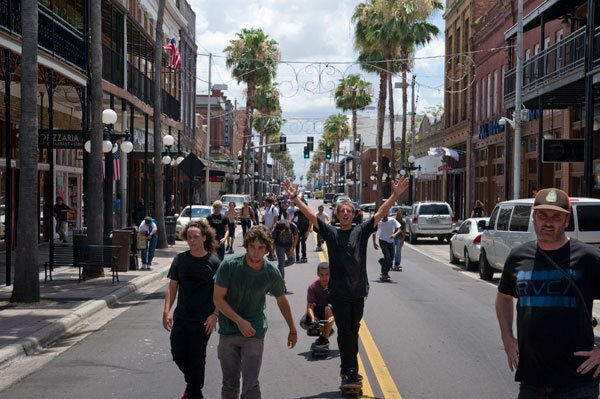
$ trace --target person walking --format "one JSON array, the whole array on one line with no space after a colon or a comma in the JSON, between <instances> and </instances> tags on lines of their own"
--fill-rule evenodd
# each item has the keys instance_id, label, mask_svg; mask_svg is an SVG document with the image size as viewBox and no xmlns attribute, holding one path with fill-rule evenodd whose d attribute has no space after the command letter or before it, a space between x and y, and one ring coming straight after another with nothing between
<instances>
[{"instance_id":1,"label":"person walking","mask_svg":"<svg viewBox=\"0 0 600 399\"><path fill-rule=\"evenodd\" d=\"M298 240L299 231L296 225L288 220L284 219L277 222L272 232L272 234L275 250L277 256L278 268L281 275L285 282L285 267L294 264L295 260L294 253Z\"/></svg>"},{"instance_id":2,"label":"person walking","mask_svg":"<svg viewBox=\"0 0 600 399\"><path fill-rule=\"evenodd\" d=\"M470 217L472 218L483 217L484 215L484 207L483 203L479 200L476 200L475 206L472 211Z\"/></svg>"},{"instance_id":3,"label":"person walking","mask_svg":"<svg viewBox=\"0 0 600 399\"><path fill-rule=\"evenodd\" d=\"M181 238L187 242L189 249L175 256L166 278L170 278L165 297L162 321L164 328L170 332L171 353L173 360L184 375L186 387L182 397L189 399L203 398L202 390L204 386L205 372L206 349L211 333L215 330L218 314L213 303L214 285L213 279L220 262L216 255L216 247L215 232L206 221L191 221L181 233ZM171 317L171 310L177 297L177 305Z\"/></svg>"},{"instance_id":4,"label":"person walking","mask_svg":"<svg viewBox=\"0 0 600 399\"><path fill-rule=\"evenodd\" d=\"M369 239L375 227L389 211L400 195L407 191L408 181L405 177L397 181L391 182L392 192L390 196L379 208L373 217L355 226L352 223L355 211L353 203L349 201L343 201L338 204L335 211L340 224L338 229L317 218L307 205L298 198L299 192L297 187L293 187L289 180L284 181L284 188L301 212L308 217L313 225L323 237L327 245L330 268L330 277L329 288L333 313L338 331L337 341L340 353L340 372L342 380L342 385L360 382L362 378L359 373L358 364L358 333L364 309L364 302L368 292L368 283L366 265L366 252Z\"/></svg>"},{"instance_id":5,"label":"person walking","mask_svg":"<svg viewBox=\"0 0 600 399\"><path fill-rule=\"evenodd\" d=\"M63 199L61 196L57 196L55 205L53 206L53 210L54 216L56 220L56 226L55 230L59 237L59 241L66 244L67 242L68 218L68 212L72 209L65 204Z\"/></svg>"},{"instance_id":6,"label":"person walking","mask_svg":"<svg viewBox=\"0 0 600 399\"><path fill-rule=\"evenodd\" d=\"M272 249L273 243L270 229L262 225L257 225L248 230L243 242L247 253L232 256L222 262L215 275L214 302L219 312L219 342L217 350L223 375L221 394L221 399L238 399L240 395L240 373L242 378L241 398L261 399L259 377L267 325L267 320L264 312L267 292L275 297L279 310L288 325L287 347L291 349L297 344L297 331L293 322L291 309L285 293L285 284L280 274L272 264L265 260L265 255Z\"/></svg>"},{"instance_id":7,"label":"person walking","mask_svg":"<svg viewBox=\"0 0 600 399\"><path fill-rule=\"evenodd\" d=\"M274 205L274 201L271 197L267 197L264 202L265 205L264 208L263 220L264 224L268 229L273 230L274 227L279 218L279 212L278 208ZM275 255L271 250L268 255L268 261L275 261Z\"/></svg>"},{"instance_id":8,"label":"person walking","mask_svg":"<svg viewBox=\"0 0 600 399\"><path fill-rule=\"evenodd\" d=\"M556 188L538 190L534 200L532 219L536 240L522 244L511 251L505 262L496 297L496 312L503 344L510 370L515 371L515 380L520 383L518 399L597 399L599 394L600 358L600 348L594 344L594 331L595 321L592 317L593 300L600 298L600 250L565 234L571 210L568 194ZM517 338L513 333L514 298L517 298Z\"/></svg>"},{"instance_id":9,"label":"person walking","mask_svg":"<svg viewBox=\"0 0 600 399\"><path fill-rule=\"evenodd\" d=\"M229 202L229 207L226 213L226 217L228 218L229 222L228 227L229 231L227 243L226 253L230 254L234 254L233 246L235 238L235 233L237 218L237 213L235 209L235 202Z\"/></svg>"},{"instance_id":10,"label":"person walking","mask_svg":"<svg viewBox=\"0 0 600 399\"><path fill-rule=\"evenodd\" d=\"M379 262L381 266L381 270L380 281L390 281L389 270L391 269L394 259L394 239L395 235L400 228L400 224L395 218L389 218L387 213L377 225L375 234L373 234L373 242L375 250L378 250L380 246L384 257L379 259ZM380 242L378 246L376 239Z\"/></svg>"},{"instance_id":11,"label":"person walking","mask_svg":"<svg viewBox=\"0 0 600 399\"><path fill-rule=\"evenodd\" d=\"M395 218L400 225L400 229L393 234L392 237L394 240L394 262L393 271L402 271L401 260L402 249L404 244L406 232L406 223L403 217L403 211L402 207L398 207Z\"/></svg>"},{"instance_id":12,"label":"person walking","mask_svg":"<svg viewBox=\"0 0 600 399\"><path fill-rule=\"evenodd\" d=\"M245 236L247 230L251 227L252 223L255 218L255 214L253 208L249 206L249 204L246 200L240 210L240 223L242 228L243 236Z\"/></svg>"},{"instance_id":13,"label":"person walking","mask_svg":"<svg viewBox=\"0 0 600 399\"><path fill-rule=\"evenodd\" d=\"M325 213L324 212L324 208L323 204L318 206L318 211L315 215L317 219L322 220L325 224L329 224L330 222L330 216ZM317 233L317 251L322 251L322 247L323 239L322 235L319 233Z\"/></svg>"},{"instance_id":14,"label":"person walking","mask_svg":"<svg viewBox=\"0 0 600 399\"><path fill-rule=\"evenodd\" d=\"M146 247L141 250L142 266L142 270L152 270L152 263L154 256L158 240L158 230L156 221L152 217L146 216L137 230L144 232L146 236L147 243Z\"/></svg>"},{"instance_id":15,"label":"person walking","mask_svg":"<svg viewBox=\"0 0 600 399\"><path fill-rule=\"evenodd\" d=\"M259 203L256 199L256 197L257 196L253 195L249 203L250 209L251 207L254 212L254 224L257 225L259 224Z\"/></svg>"},{"instance_id":16,"label":"person walking","mask_svg":"<svg viewBox=\"0 0 600 399\"><path fill-rule=\"evenodd\" d=\"M224 259L225 253L225 244L226 244L230 229L229 228L230 222L227 217L222 215L221 211L223 207L223 203L219 200L215 200L213 204L213 213L206 218L210 226L215 230L217 243L217 250L218 256L221 261Z\"/></svg>"}]
</instances>

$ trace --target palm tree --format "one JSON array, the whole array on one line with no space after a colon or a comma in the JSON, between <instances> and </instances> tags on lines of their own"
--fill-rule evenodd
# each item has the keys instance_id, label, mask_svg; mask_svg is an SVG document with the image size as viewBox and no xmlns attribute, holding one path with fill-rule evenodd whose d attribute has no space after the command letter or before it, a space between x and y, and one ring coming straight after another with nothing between
<instances>
[{"instance_id":1,"label":"palm tree","mask_svg":"<svg viewBox=\"0 0 600 399\"><path fill-rule=\"evenodd\" d=\"M276 83L266 82L256 86L255 97L255 107L257 112L257 116L254 120L254 128L259 134L259 143L260 147L258 163L260 168L260 175L265 174L267 157L266 158L267 149L263 146L266 135L271 135L280 131L281 123L277 124L277 120L281 121L280 115L281 109L279 99L279 91Z\"/></svg>"},{"instance_id":2,"label":"palm tree","mask_svg":"<svg viewBox=\"0 0 600 399\"><path fill-rule=\"evenodd\" d=\"M167 244L165 227L163 201L163 166L161 162L162 137L161 124L162 103L161 70L163 63L162 51L163 41L163 25L165 4L165 0L159 0L158 5L155 36L155 40L153 46L154 90L153 125L154 129L153 141L154 147L154 196L155 200L154 211L154 215L157 222L158 234L157 248L166 248Z\"/></svg>"},{"instance_id":3,"label":"palm tree","mask_svg":"<svg viewBox=\"0 0 600 399\"><path fill-rule=\"evenodd\" d=\"M11 298L11 302L39 302L40 298L38 259L37 251L32 249L31 243L38 243L38 208L37 201L38 183L37 156L30 156L38 153L37 95L38 67L37 53L38 49L38 0L22 0L21 5L22 30L21 85L21 107L19 145L20 149L20 157L19 196L17 228L19 232L17 243L17 255L15 263L15 271L14 286ZM9 252L12 248L6 248Z\"/></svg>"},{"instance_id":4,"label":"palm tree","mask_svg":"<svg viewBox=\"0 0 600 399\"><path fill-rule=\"evenodd\" d=\"M103 109L102 70L102 23L101 2L91 1L90 6L90 58L89 62L90 76L90 101L91 129L90 133L91 149L88 166L88 191L86 195L86 209L93 210L102 210L104 201L102 175L96 172L103 169L102 154L103 129L102 115ZM102 245L104 232L103 212L86 211L87 240L89 244ZM102 266L85 267L84 274L88 278L103 276L104 271Z\"/></svg>"},{"instance_id":5,"label":"palm tree","mask_svg":"<svg viewBox=\"0 0 600 399\"><path fill-rule=\"evenodd\" d=\"M231 69L232 74L238 83L245 82L247 86L246 113L246 126L244 132L242 154L242 176L246 176L247 173L245 160L247 143L252 134L253 120L253 113L255 102L255 88L257 84L262 84L273 80L276 75L276 69L280 56L279 51L277 47L278 43L263 32L262 29L250 28L252 29L242 29L224 50L226 54L226 66Z\"/></svg>"},{"instance_id":6,"label":"palm tree","mask_svg":"<svg viewBox=\"0 0 600 399\"><path fill-rule=\"evenodd\" d=\"M348 138L350 134L350 125L349 127L347 116L343 114L337 114L335 115L331 115L324 123L324 138L329 144L333 145L334 152L335 152L333 157L335 166L334 179L335 183L339 178L339 153L340 143Z\"/></svg>"},{"instance_id":7,"label":"palm tree","mask_svg":"<svg viewBox=\"0 0 600 399\"><path fill-rule=\"evenodd\" d=\"M336 107L340 108L344 111L352 110L352 126L353 142L352 147L357 141L357 110L361 110L371 103L371 85L367 82L361 79L360 75L352 74L341 80L334 93L334 97L336 102ZM356 179L355 177L353 189L354 200L357 201L357 194ZM357 169L357 158L353 158L353 172L356 177ZM355 152L354 156L359 156Z\"/></svg>"}]
</instances>

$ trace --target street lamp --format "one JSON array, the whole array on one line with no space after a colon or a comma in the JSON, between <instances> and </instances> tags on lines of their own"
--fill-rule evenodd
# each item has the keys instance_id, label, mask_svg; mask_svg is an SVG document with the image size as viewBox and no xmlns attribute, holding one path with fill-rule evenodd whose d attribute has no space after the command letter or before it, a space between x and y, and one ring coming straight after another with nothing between
<instances>
[{"instance_id":1,"label":"street lamp","mask_svg":"<svg viewBox=\"0 0 600 399\"><path fill-rule=\"evenodd\" d=\"M415 166L416 159L413 154L408 157L408 165L403 167L400 171L400 175L404 176L408 175L409 181L409 196L408 200L410 206L413 204L414 177L414 171L421 170L421 166Z\"/></svg>"},{"instance_id":2,"label":"street lamp","mask_svg":"<svg viewBox=\"0 0 600 399\"><path fill-rule=\"evenodd\" d=\"M114 125L117 120L117 113L112 109L104 109L102 115L102 121L104 125L102 148L102 152L105 153L104 168L104 231L107 236L113 229L113 178L113 160L120 160L119 148L122 153L127 154L133 151L133 145L129 131L127 130L122 134L114 132ZM89 140L84 143L85 152L91 153L91 141Z\"/></svg>"},{"instance_id":3,"label":"street lamp","mask_svg":"<svg viewBox=\"0 0 600 399\"><path fill-rule=\"evenodd\" d=\"M171 166L174 161L174 156L179 154L172 154L171 149L174 143L174 138L171 134L166 134L162 139L165 150L161 155L162 155L161 163L167 167L166 179L165 202L165 216L171 216L172 203L171 202L171 195L172 179L170 175L172 170Z\"/></svg>"}]
</instances>

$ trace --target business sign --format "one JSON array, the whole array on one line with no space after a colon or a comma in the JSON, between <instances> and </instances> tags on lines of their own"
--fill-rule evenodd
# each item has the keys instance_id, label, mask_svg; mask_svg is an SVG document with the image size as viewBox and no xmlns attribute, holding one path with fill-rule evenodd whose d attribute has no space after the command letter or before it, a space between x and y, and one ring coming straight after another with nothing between
<instances>
[{"instance_id":1,"label":"business sign","mask_svg":"<svg viewBox=\"0 0 600 399\"><path fill-rule=\"evenodd\" d=\"M544 139L542 146L542 161L548 163L579 162L584 162L584 139Z\"/></svg>"},{"instance_id":2,"label":"business sign","mask_svg":"<svg viewBox=\"0 0 600 399\"><path fill-rule=\"evenodd\" d=\"M83 132L80 130L53 130L53 149L83 149ZM49 148L49 139L50 137L48 129L42 129L38 131L38 148Z\"/></svg>"}]
</instances>

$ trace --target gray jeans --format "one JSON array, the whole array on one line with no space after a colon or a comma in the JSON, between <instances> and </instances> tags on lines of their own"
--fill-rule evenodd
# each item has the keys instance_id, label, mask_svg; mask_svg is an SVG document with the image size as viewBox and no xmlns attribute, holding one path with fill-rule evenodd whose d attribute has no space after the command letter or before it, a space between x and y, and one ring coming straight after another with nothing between
<instances>
[{"instance_id":1,"label":"gray jeans","mask_svg":"<svg viewBox=\"0 0 600 399\"><path fill-rule=\"evenodd\" d=\"M220 335L218 347L218 357L220 361L223 378L221 394L221 399L261 399L261 393L258 378L260 371L262 359L264 343L264 338L247 338L242 336L232 335ZM242 386L241 397L239 388L240 378L240 372L242 377Z\"/></svg>"}]
</instances>

